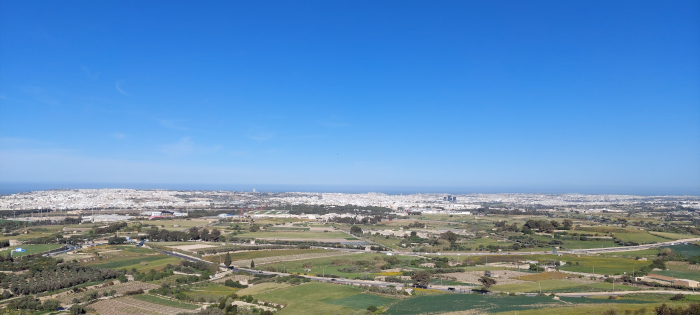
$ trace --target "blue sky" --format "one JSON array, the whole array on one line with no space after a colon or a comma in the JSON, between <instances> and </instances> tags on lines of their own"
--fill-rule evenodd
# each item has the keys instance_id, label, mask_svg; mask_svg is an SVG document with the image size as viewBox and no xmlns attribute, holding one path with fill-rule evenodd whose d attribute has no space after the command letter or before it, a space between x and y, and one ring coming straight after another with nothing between
<instances>
[{"instance_id":1,"label":"blue sky","mask_svg":"<svg viewBox=\"0 0 700 315\"><path fill-rule=\"evenodd\" d=\"M1 1L0 6L0 182L125 185L211 185L245 185L337 187L439 187L472 191L611 192L681 194L700 194L700 7L698 1L297 1Z\"/></svg>"}]
</instances>

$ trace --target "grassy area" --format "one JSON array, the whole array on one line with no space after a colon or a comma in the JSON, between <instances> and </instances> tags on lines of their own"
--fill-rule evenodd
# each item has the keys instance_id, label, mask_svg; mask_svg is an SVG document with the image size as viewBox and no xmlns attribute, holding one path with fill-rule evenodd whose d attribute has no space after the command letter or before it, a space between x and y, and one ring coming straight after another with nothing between
<instances>
[{"instance_id":1,"label":"grassy area","mask_svg":"<svg viewBox=\"0 0 700 315\"><path fill-rule=\"evenodd\" d=\"M175 265L180 262L180 258L171 257L166 258L147 262L147 265L141 265L140 263L121 267L128 270L130 270L133 268L140 272L147 270L153 269L157 271L165 269L168 264Z\"/></svg>"},{"instance_id":2,"label":"grassy area","mask_svg":"<svg viewBox=\"0 0 700 315\"><path fill-rule=\"evenodd\" d=\"M651 231L648 233L655 235L665 238L664 242L665 241L672 240L684 239L697 237L689 234L682 234L666 232L659 232Z\"/></svg>"},{"instance_id":3,"label":"grassy area","mask_svg":"<svg viewBox=\"0 0 700 315\"><path fill-rule=\"evenodd\" d=\"M497 285L492 287L492 290L496 291L511 292L540 292L538 291L547 292L608 292L613 290L613 284L605 282L592 284L583 284L565 280L553 279L555 280L545 280L537 282L528 282L515 284ZM618 291L628 290L632 291L639 290L635 287L625 285L615 284L615 290Z\"/></svg>"},{"instance_id":4,"label":"grassy area","mask_svg":"<svg viewBox=\"0 0 700 315\"><path fill-rule=\"evenodd\" d=\"M358 294L346 297L325 302L330 304L349 307L359 309L365 309L372 305L379 307L390 303L395 300L390 298L374 295L368 294Z\"/></svg>"},{"instance_id":5,"label":"grassy area","mask_svg":"<svg viewBox=\"0 0 700 315\"><path fill-rule=\"evenodd\" d=\"M128 266L137 265L141 262L148 262L160 260L170 258L170 256L164 255L153 255L149 256L144 256L144 257L128 259L124 260L120 260L94 265L95 267L104 268L124 268Z\"/></svg>"},{"instance_id":6,"label":"grassy area","mask_svg":"<svg viewBox=\"0 0 700 315\"><path fill-rule=\"evenodd\" d=\"M350 273L338 270L344 268L351 266L351 264L346 264L335 266L331 265L334 260L348 260L346 261L370 260L379 264L383 264L385 255L372 253L363 253L359 254L319 258L295 261L290 261L283 263L267 264L258 268L261 269L267 266L273 267L279 270L283 270L285 267L287 272L298 273L302 274L304 273L316 275L331 274L343 277L360 277L364 276L364 267L358 272ZM382 270L374 270L373 267L368 267L369 276L372 276L372 272L380 273ZM403 256L395 256L401 260L407 260L414 259L413 257ZM310 271L305 271L304 264L311 264ZM378 256L378 260L374 258Z\"/></svg>"},{"instance_id":7,"label":"grassy area","mask_svg":"<svg viewBox=\"0 0 700 315\"><path fill-rule=\"evenodd\" d=\"M152 226L155 226L161 229L176 231L180 231L188 229L197 226L203 226L208 224L210 220L200 219L193 219L189 220L185 219L180 219L176 220L155 220L147 221L143 220L144 224L148 224Z\"/></svg>"},{"instance_id":8,"label":"grassy area","mask_svg":"<svg viewBox=\"0 0 700 315\"><path fill-rule=\"evenodd\" d=\"M197 305L170 300L151 295L134 295L133 298L143 301L160 305L191 310L199 308L199 306Z\"/></svg>"},{"instance_id":9,"label":"grassy area","mask_svg":"<svg viewBox=\"0 0 700 315\"><path fill-rule=\"evenodd\" d=\"M537 255L530 257L530 259L541 260L559 260L573 263L574 265L566 265L561 268L562 270L580 272L592 273L595 267L595 274L610 274L608 275L621 274L624 272L631 273L633 269L638 270L643 267L649 265L650 261L639 261L631 259L616 257L586 256L578 257L574 255L565 255L560 257L549 255ZM578 261L579 266L574 266Z\"/></svg>"},{"instance_id":10,"label":"grassy area","mask_svg":"<svg viewBox=\"0 0 700 315\"><path fill-rule=\"evenodd\" d=\"M576 304L573 306L549 308L543 308L519 311L513 311L498 313L500 315L570 315L577 315L600 314L611 309L615 310L617 314L626 314L626 311L630 311L633 313L638 310L643 309L647 311L643 314L651 314L656 306L660 305L660 303L647 303L639 302L635 304L626 303L619 300L610 300L613 302L603 302L597 301L594 303L584 300L595 300L591 299L580 298L579 303L592 303L590 304ZM670 306L675 307L680 306L687 307L687 303L671 303L665 302Z\"/></svg>"},{"instance_id":11,"label":"grassy area","mask_svg":"<svg viewBox=\"0 0 700 315\"><path fill-rule=\"evenodd\" d=\"M244 289L242 289L237 293L240 295L255 295L270 292L277 289L286 288L291 286L289 284L283 283L268 282L266 283L262 283L254 285Z\"/></svg>"},{"instance_id":12,"label":"grassy area","mask_svg":"<svg viewBox=\"0 0 700 315\"><path fill-rule=\"evenodd\" d=\"M280 303L288 305L276 314L287 315L326 314L364 314L366 310L343 305L338 305L327 303L331 301L356 295L362 293L361 289L350 286L339 285L315 282L311 282L305 284L277 290L267 293L257 295L258 300L269 302Z\"/></svg>"},{"instance_id":13,"label":"grassy area","mask_svg":"<svg viewBox=\"0 0 700 315\"><path fill-rule=\"evenodd\" d=\"M230 254L232 260L239 260L254 259L258 258L279 256L304 254L319 253L331 252L331 250L319 249L282 249L280 250L260 250L243 252L233 253ZM209 256L204 257L205 260L218 263L221 259L223 261L225 254L221 255Z\"/></svg>"},{"instance_id":14,"label":"grassy area","mask_svg":"<svg viewBox=\"0 0 700 315\"><path fill-rule=\"evenodd\" d=\"M667 247L672 249L679 254L680 254L685 257L688 258L695 256L700 256L700 246L689 244L687 245L681 244L677 245L671 246Z\"/></svg>"},{"instance_id":15,"label":"grassy area","mask_svg":"<svg viewBox=\"0 0 700 315\"><path fill-rule=\"evenodd\" d=\"M345 239L349 235L341 232L300 232L282 231L278 232L272 231L267 231L265 232L250 232L239 234L238 233L237 237L246 238L255 238L278 239L334 239L336 238L341 239Z\"/></svg>"},{"instance_id":16,"label":"grassy area","mask_svg":"<svg viewBox=\"0 0 700 315\"><path fill-rule=\"evenodd\" d=\"M489 312L520 311L534 308L558 306L565 306L563 302L554 300L550 297L501 296L495 296L472 294L441 294L443 295L420 296L403 300L395 304L391 305L386 314L391 315L436 314L450 312L456 312L468 310L477 310L485 312Z\"/></svg>"},{"instance_id":17,"label":"grassy area","mask_svg":"<svg viewBox=\"0 0 700 315\"><path fill-rule=\"evenodd\" d=\"M641 244L664 242L668 240L655 235L647 233L615 233L614 236L626 242L635 242Z\"/></svg>"},{"instance_id":18,"label":"grassy area","mask_svg":"<svg viewBox=\"0 0 700 315\"><path fill-rule=\"evenodd\" d=\"M63 244L42 244L38 245L25 245L13 246L3 252L8 253L13 249L17 248L21 248L25 249L25 252L14 252L12 257L19 257L32 254L36 254L59 248L63 246Z\"/></svg>"},{"instance_id":19,"label":"grassy area","mask_svg":"<svg viewBox=\"0 0 700 315\"><path fill-rule=\"evenodd\" d=\"M200 286L194 287L191 291L186 293L190 297L196 300L203 298L206 302L211 300L216 301L220 298L240 291L240 289L233 288L225 286L221 284L209 283L205 283L205 286Z\"/></svg>"}]
</instances>

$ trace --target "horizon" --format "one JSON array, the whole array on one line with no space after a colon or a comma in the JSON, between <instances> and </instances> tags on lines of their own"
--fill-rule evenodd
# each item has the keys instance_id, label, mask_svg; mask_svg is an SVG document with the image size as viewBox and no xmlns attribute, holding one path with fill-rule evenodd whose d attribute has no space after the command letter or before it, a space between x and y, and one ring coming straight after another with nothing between
<instances>
[{"instance_id":1,"label":"horizon","mask_svg":"<svg viewBox=\"0 0 700 315\"><path fill-rule=\"evenodd\" d=\"M629 188L624 190L606 189L598 187L592 187L575 189L559 188L540 189L536 188L462 187L429 187L407 186L399 187L393 186L344 185L270 185L236 184L217 185L213 184L155 184L141 183L137 184L117 183L83 183L79 184L71 183L0 183L0 196L28 192L62 190L101 189L165 190L172 191L213 191L252 192L254 188L258 193L334 193L355 194L380 193L388 195L439 194L467 195L474 194L532 194L555 195L577 194L584 195L618 195L641 196L681 196L700 197L700 194L674 192L663 193L653 189L645 188Z\"/></svg>"},{"instance_id":2,"label":"horizon","mask_svg":"<svg viewBox=\"0 0 700 315\"><path fill-rule=\"evenodd\" d=\"M125 185L133 187L312 187L322 190L412 190L556 192L700 195L700 1L653 2L621 1L569 2L546 1L501 3L449 1L438 4L415 1L314 2L280 1L274 3L186 2L33 2L0 1L0 146L0 186L9 191L23 185Z\"/></svg>"}]
</instances>

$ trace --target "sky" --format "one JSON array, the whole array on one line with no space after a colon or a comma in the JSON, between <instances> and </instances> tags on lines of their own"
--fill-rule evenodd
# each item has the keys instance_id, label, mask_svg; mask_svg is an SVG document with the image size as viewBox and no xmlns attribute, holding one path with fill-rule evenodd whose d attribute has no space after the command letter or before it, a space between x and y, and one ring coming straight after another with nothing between
<instances>
[{"instance_id":1,"label":"sky","mask_svg":"<svg viewBox=\"0 0 700 315\"><path fill-rule=\"evenodd\" d=\"M700 1L156 1L28 1L0 0L0 186L143 187L271 188L364 189L446 190L452 192L504 192L680 194L700 195Z\"/></svg>"}]
</instances>

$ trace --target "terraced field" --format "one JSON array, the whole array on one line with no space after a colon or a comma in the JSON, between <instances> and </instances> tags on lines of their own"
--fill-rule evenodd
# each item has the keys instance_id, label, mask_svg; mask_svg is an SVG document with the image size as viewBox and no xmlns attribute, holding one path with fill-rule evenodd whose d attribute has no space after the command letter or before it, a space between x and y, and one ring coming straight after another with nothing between
<instances>
[{"instance_id":1,"label":"terraced field","mask_svg":"<svg viewBox=\"0 0 700 315\"><path fill-rule=\"evenodd\" d=\"M129 291L135 291L140 289L147 290L158 288L158 286L153 284L136 281L130 281L132 282L120 283L113 285L100 285L88 287L85 292L75 293L71 291L66 292L48 297L60 300L63 305L72 304L73 298L82 299L89 291L96 291L100 293L107 291L116 290L116 295L123 294Z\"/></svg>"},{"instance_id":2,"label":"terraced field","mask_svg":"<svg viewBox=\"0 0 700 315\"><path fill-rule=\"evenodd\" d=\"M354 254L349 252L334 251L323 253L306 254L290 255L283 256L263 257L265 258L254 259L256 266L273 263L304 260L322 258L340 256L349 255ZM251 263L251 260L241 260L233 261L232 264L237 267L249 267Z\"/></svg>"},{"instance_id":3,"label":"terraced field","mask_svg":"<svg viewBox=\"0 0 700 315\"><path fill-rule=\"evenodd\" d=\"M162 305L157 304L140 300L130 297L122 297L124 298L109 299L100 301L92 305L98 314L103 315L131 315L135 314L156 315L175 315L179 313L193 313L196 311L185 309Z\"/></svg>"}]
</instances>

